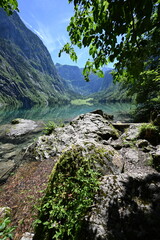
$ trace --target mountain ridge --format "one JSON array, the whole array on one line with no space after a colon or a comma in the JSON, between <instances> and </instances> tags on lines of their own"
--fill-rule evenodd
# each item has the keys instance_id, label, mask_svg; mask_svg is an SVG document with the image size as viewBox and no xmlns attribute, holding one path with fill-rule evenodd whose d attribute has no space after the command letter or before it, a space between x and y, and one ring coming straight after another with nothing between
<instances>
[{"instance_id":1,"label":"mountain ridge","mask_svg":"<svg viewBox=\"0 0 160 240\"><path fill-rule=\"evenodd\" d=\"M30 107L36 104L45 105L51 105L69 102L71 97L75 95L73 91L71 91L67 84L58 74L54 64L49 53L47 49L39 37L25 26L16 12L12 13L14 14L8 17L4 10L0 9L0 79L0 105L8 104L13 105L20 105L26 107Z\"/></svg>"},{"instance_id":2,"label":"mountain ridge","mask_svg":"<svg viewBox=\"0 0 160 240\"><path fill-rule=\"evenodd\" d=\"M59 74L62 78L66 80L66 81L72 90L73 88L75 92L78 93L82 94L84 96L92 94L97 92L102 91L108 88L113 83L113 79L111 73L112 69L106 69L104 76L104 78L99 78L97 75L93 74L90 75L90 81L88 82L85 81L82 72L83 72L83 68L79 68L78 66L67 65L67 64L64 65L57 63L55 65Z\"/></svg>"}]
</instances>

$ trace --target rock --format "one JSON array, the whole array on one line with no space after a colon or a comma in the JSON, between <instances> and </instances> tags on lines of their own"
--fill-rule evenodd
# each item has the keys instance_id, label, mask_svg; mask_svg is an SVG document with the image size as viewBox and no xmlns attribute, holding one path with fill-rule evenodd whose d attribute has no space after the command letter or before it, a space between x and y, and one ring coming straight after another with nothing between
<instances>
[{"instance_id":1,"label":"rock","mask_svg":"<svg viewBox=\"0 0 160 240\"><path fill-rule=\"evenodd\" d=\"M52 134L48 136L44 135L44 136L39 137L37 142L29 146L24 155L24 159L37 160L42 160L56 155L60 155L62 152L64 150L73 144L84 145L84 142L88 143L99 144L103 142L103 140L107 140L110 138L117 139L119 136L119 132L113 127L111 123L101 116L95 113L89 113L85 114L82 114L67 125L62 128L56 128Z\"/></svg>"},{"instance_id":2,"label":"rock","mask_svg":"<svg viewBox=\"0 0 160 240\"><path fill-rule=\"evenodd\" d=\"M10 128L9 128L7 133L6 134L7 136L14 137L18 137L18 136L27 134L29 132L33 131L38 126L36 122L31 120L23 119L18 119L18 120L17 122L17 118L16 120L12 120L12 124ZM14 121L14 125L13 123Z\"/></svg>"},{"instance_id":3,"label":"rock","mask_svg":"<svg viewBox=\"0 0 160 240\"><path fill-rule=\"evenodd\" d=\"M158 145L156 151L152 152L153 164L153 165L157 171L160 171L160 145Z\"/></svg>"},{"instance_id":4,"label":"rock","mask_svg":"<svg viewBox=\"0 0 160 240\"><path fill-rule=\"evenodd\" d=\"M9 207L0 207L0 220L10 216L11 214L11 208Z\"/></svg>"},{"instance_id":5,"label":"rock","mask_svg":"<svg viewBox=\"0 0 160 240\"><path fill-rule=\"evenodd\" d=\"M111 141L110 145L114 148L114 149L119 150L124 146L123 142L119 139L114 141Z\"/></svg>"},{"instance_id":6,"label":"rock","mask_svg":"<svg viewBox=\"0 0 160 240\"><path fill-rule=\"evenodd\" d=\"M113 120L114 116L112 115L107 114L102 111L103 110L98 109L96 110L91 112L91 113L100 115L106 119L109 120Z\"/></svg>"},{"instance_id":7,"label":"rock","mask_svg":"<svg viewBox=\"0 0 160 240\"><path fill-rule=\"evenodd\" d=\"M5 153L7 154L3 155L3 158L7 160L8 161L10 159L12 159L17 156L17 151L12 151L14 152Z\"/></svg>"},{"instance_id":8,"label":"rock","mask_svg":"<svg viewBox=\"0 0 160 240\"><path fill-rule=\"evenodd\" d=\"M16 143L21 143L32 137L33 135L34 134L42 131L43 127L44 126L42 122L36 122L31 120L23 119L16 119L11 121L13 123L0 126L0 141L7 144L11 143L15 144Z\"/></svg>"},{"instance_id":9,"label":"rock","mask_svg":"<svg viewBox=\"0 0 160 240\"><path fill-rule=\"evenodd\" d=\"M1 142L0 149L3 151L7 151L7 152L15 148L15 145L10 143L8 143L2 144Z\"/></svg>"},{"instance_id":10,"label":"rock","mask_svg":"<svg viewBox=\"0 0 160 240\"><path fill-rule=\"evenodd\" d=\"M146 147L150 144L149 143L147 140L143 139L139 139L138 141L137 139L136 145L137 147L142 148Z\"/></svg>"},{"instance_id":11,"label":"rock","mask_svg":"<svg viewBox=\"0 0 160 240\"><path fill-rule=\"evenodd\" d=\"M128 127L130 128L127 128L124 134L122 134L121 138L127 140L131 141L136 140L137 140L137 139L139 136L139 132L140 126L143 124L138 124L139 123L135 124L132 124Z\"/></svg>"},{"instance_id":12,"label":"rock","mask_svg":"<svg viewBox=\"0 0 160 240\"><path fill-rule=\"evenodd\" d=\"M83 114L62 128L56 128L52 134L48 136L40 136L37 141L29 146L24 155L24 159L43 161L49 158L54 160L53 156L59 156L56 166L60 166L54 169L53 173L59 170L62 176L66 169L61 163L67 163L70 169L74 165L79 166L78 163L85 159L89 162L93 160L92 169L100 174L100 187L95 196L94 203L89 209L84 218L83 224L78 239L87 240L141 240L160 239L160 207L159 203L160 199L160 174L148 162L151 157L159 163L160 151L160 146L153 146L145 139L139 139L139 131L141 124L129 124L125 131L121 132L114 127L112 123L105 118L103 112L97 111L93 113ZM45 213L40 215L42 217L38 229L35 233L34 240L39 240L42 232L42 238L56 232L49 229L50 233L46 232L43 223L43 216L45 215L45 221L50 220L50 216L51 208L46 209L42 207ZM52 189L55 174L51 175L44 203L45 207L47 202L56 191L56 187ZM70 193L68 195L64 190L64 200L67 210ZM72 175L67 167L65 178L72 179ZM65 218L61 218L65 223Z\"/></svg>"},{"instance_id":13,"label":"rock","mask_svg":"<svg viewBox=\"0 0 160 240\"><path fill-rule=\"evenodd\" d=\"M132 240L134 239L139 240L143 239L148 240L152 239L156 240L160 239L160 233L159 229L160 225L160 207L159 203L160 199L160 174L122 174L116 175L104 176L101 183L101 189L94 206L91 211L86 217L84 222L83 229L81 232L81 239L86 240L111 240L119 240L123 239Z\"/></svg>"},{"instance_id":14,"label":"rock","mask_svg":"<svg viewBox=\"0 0 160 240\"><path fill-rule=\"evenodd\" d=\"M10 160L6 162L0 162L0 183L1 183L5 182L11 173L15 169L16 165L14 161Z\"/></svg>"},{"instance_id":15,"label":"rock","mask_svg":"<svg viewBox=\"0 0 160 240\"><path fill-rule=\"evenodd\" d=\"M125 154L125 157L127 160L128 161L135 164L139 161L139 155L138 157L139 152L137 150L133 149L128 149Z\"/></svg>"},{"instance_id":16,"label":"rock","mask_svg":"<svg viewBox=\"0 0 160 240\"><path fill-rule=\"evenodd\" d=\"M23 240L32 240L34 235L34 234L27 232L25 233L24 233L22 238L20 239Z\"/></svg>"}]
</instances>

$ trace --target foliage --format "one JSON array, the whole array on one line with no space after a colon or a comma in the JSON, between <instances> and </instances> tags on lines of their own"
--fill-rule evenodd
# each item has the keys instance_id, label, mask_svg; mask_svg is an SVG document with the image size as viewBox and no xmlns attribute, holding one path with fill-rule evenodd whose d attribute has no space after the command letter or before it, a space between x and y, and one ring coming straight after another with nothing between
<instances>
[{"instance_id":1,"label":"foliage","mask_svg":"<svg viewBox=\"0 0 160 240\"><path fill-rule=\"evenodd\" d=\"M57 126L55 122L54 121L50 121L46 124L45 125L44 130L43 130L46 135L50 135L55 129Z\"/></svg>"},{"instance_id":2,"label":"foliage","mask_svg":"<svg viewBox=\"0 0 160 240\"><path fill-rule=\"evenodd\" d=\"M68 0L74 3L74 14L67 29L70 37L70 45L67 43L62 50L70 54L70 49L72 49L71 57L74 61L73 54L73 48L76 44L79 48L88 47L91 58L87 61L83 72L87 81L91 71L96 72L109 62L115 62L115 71L113 75L115 80L124 83L124 86L131 90L129 94L136 94L137 103L143 103L146 101L159 101L160 82L159 67L160 45L159 41L160 37L160 0L140 0L142 1L130 0Z\"/></svg>"},{"instance_id":3,"label":"foliage","mask_svg":"<svg viewBox=\"0 0 160 240\"><path fill-rule=\"evenodd\" d=\"M139 130L139 138L145 139L149 141L151 144L155 145L159 143L160 139L160 131L159 127L154 125L153 123L146 123L142 124Z\"/></svg>"},{"instance_id":4,"label":"foliage","mask_svg":"<svg viewBox=\"0 0 160 240\"><path fill-rule=\"evenodd\" d=\"M19 11L18 10L18 4L17 0L1 0L0 3L0 7L4 9L7 13L9 15L11 15L14 11L15 10Z\"/></svg>"},{"instance_id":5,"label":"foliage","mask_svg":"<svg viewBox=\"0 0 160 240\"><path fill-rule=\"evenodd\" d=\"M15 227L13 227L10 225L11 221L9 217L4 218L1 222L0 220L0 237L1 237L0 239L4 240L13 239L13 232L15 229Z\"/></svg>"},{"instance_id":6,"label":"foliage","mask_svg":"<svg viewBox=\"0 0 160 240\"><path fill-rule=\"evenodd\" d=\"M68 53L70 53L70 47L73 51L73 45L76 45L80 48L85 47L89 47L89 52L94 62L87 61L84 71L86 78L91 70L95 71L100 67L109 62L113 62L116 58L117 62L115 65L119 73L124 67L132 71L135 70L141 69L144 63L143 60L146 59L146 47L152 38L152 37L157 38L156 32L159 22L159 1L155 0L144 0L140 1L130 0L101 0L69 0L69 2L74 2L75 15L71 18L70 23L67 29L70 35L71 45L67 43L62 51L64 50ZM133 66L133 61L137 64ZM151 38L148 39L148 34Z\"/></svg>"},{"instance_id":7,"label":"foliage","mask_svg":"<svg viewBox=\"0 0 160 240\"><path fill-rule=\"evenodd\" d=\"M39 239L47 240L54 239L69 240L78 239L79 231L83 223L84 217L89 209L93 203L95 194L99 188L99 183L98 178L99 174L93 169L93 159L87 158L83 156L83 148L74 146L71 150L69 150L62 155L53 170L50 179L46 194L42 202L39 213L39 218L36 222L37 225L35 231L35 235L34 240Z\"/></svg>"}]
</instances>

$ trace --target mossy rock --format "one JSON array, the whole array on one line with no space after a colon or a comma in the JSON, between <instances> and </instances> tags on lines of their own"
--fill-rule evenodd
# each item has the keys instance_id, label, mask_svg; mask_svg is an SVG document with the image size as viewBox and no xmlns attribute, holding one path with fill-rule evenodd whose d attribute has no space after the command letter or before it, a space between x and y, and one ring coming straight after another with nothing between
<instances>
[{"instance_id":1,"label":"mossy rock","mask_svg":"<svg viewBox=\"0 0 160 240\"><path fill-rule=\"evenodd\" d=\"M147 123L143 124L142 124L139 130L139 138L148 140L151 144L156 145L160 142L160 131L159 127L156 126L151 123L147 124Z\"/></svg>"},{"instance_id":2,"label":"mossy rock","mask_svg":"<svg viewBox=\"0 0 160 240\"><path fill-rule=\"evenodd\" d=\"M95 200L95 196L99 189L99 179L103 174L112 173L116 168L112 162L114 154L110 149L100 147L93 144L86 144L84 147L77 145L70 148L61 155L51 174L45 197L42 201L36 226L34 240L49 240L53 239L70 240L78 240L80 235L79 233L83 224L84 218L89 211ZM108 169L107 166L107 161L108 163Z\"/></svg>"}]
</instances>

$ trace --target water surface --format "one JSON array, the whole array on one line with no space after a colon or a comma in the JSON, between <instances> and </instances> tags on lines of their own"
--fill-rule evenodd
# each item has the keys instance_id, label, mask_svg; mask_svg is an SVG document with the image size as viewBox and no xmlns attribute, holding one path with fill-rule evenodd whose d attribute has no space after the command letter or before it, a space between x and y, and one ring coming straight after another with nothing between
<instances>
[{"instance_id":1,"label":"water surface","mask_svg":"<svg viewBox=\"0 0 160 240\"><path fill-rule=\"evenodd\" d=\"M45 122L51 121L60 122L58 121L64 122L72 120L74 118L79 115L99 109L103 110L105 113L114 115L114 120L117 121L117 120L122 121L129 121L131 120L131 116L129 115L130 111L134 109L134 106L129 103L109 103L107 104L99 104L90 106L88 105L67 105L61 106L47 107L49 106L43 107L34 107L30 109L19 108L3 107L0 108L0 125L8 123L12 120L16 118L20 118L29 119L37 121L37 120L41 120Z\"/></svg>"}]
</instances>

